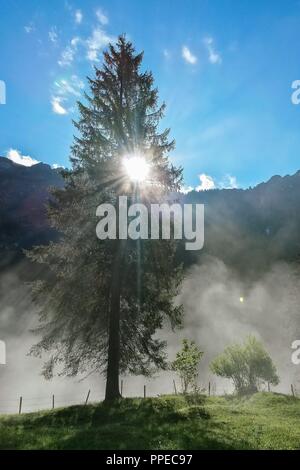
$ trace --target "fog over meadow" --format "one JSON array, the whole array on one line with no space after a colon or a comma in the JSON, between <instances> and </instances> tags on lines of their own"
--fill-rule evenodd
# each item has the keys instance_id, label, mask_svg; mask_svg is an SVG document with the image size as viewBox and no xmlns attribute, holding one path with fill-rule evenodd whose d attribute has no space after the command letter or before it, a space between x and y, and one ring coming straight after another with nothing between
<instances>
[{"instance_id":1,"label":"fog over meadow","mask_svg":"<svg viewBox=\"0 0 300 470\"><path fill-rule=\"evenodd\" d=\"M158 335L168 340L168 354L171 361L174 357L183 338L193 339L204 352L199 371L199 384L201 388L207 388L209 380L213 390L220 394L232 392L230 381L217 379L209 370L209 362L230 343L243 340L248 334L253 334L262 340L278 368L281 382L274 390L289 393L291 382L300 392L300 366L293 365L291 361L291 342L300 338L298 306L300 302L299 280L292 266L285 263L277 263L255 281L243 278L218 259L206 255L199 263L190 267L186 274L178 301L183 303L185 311L183 329L173 333L167 328ZM104 378L94 374L82 380L82 377L74 378L57 377L47 382L41 375L43 361L28 355L30 348L38 339L30 330L37 325L37 314L31 300L29 286L19 280L19 265L1 276L0 281L0 339L6 341L7 353L7 364L0 366L0 412L17 412L19 396L23 396L23 410L27 411L51 407L53 393L56 406L83 402L90 388L90 401L100 400L104 398ZM150 379L142 377L123 377L123 396L142 396L144 383L147 387L147 396L173 392L173 378L180 389L179 379L172 373L163 372Z\"/></svg>"}]
</instances>

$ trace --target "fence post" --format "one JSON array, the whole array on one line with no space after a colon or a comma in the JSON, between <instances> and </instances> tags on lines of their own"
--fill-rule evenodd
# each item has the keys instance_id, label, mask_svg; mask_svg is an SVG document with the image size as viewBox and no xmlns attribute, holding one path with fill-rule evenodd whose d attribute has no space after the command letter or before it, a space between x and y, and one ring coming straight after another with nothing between
<instances>
[{"instance_id":1,"label":"fence post","mask_svg":"<svg viewBox=\"0 0 300 470\"><path fill-rule=\"evenodd\" d=\"M144 385L144 398L146 398L146 385Z\"/></svg>"},{"instance_id":2,"label":"fence post","mask_svg":"<svg viewBox=\"0 0 300 470\"><path fill-rule=\"evenodd\" d=\"M52 409L54 409L55 405L55 397L53 393L52 398Z\"/></svg>"},{"instance_id":3,"label":"fence post","mask_svg":"<svg viewBox=\"0 0 300 470\"><path fill-rule=\"evenodd\" d=\"M209 381L208 392L209 397L211 394L211 384Z\"/></svg>"},{"instance_id":4,"label":"fence post","mask_svg":"<svg viewBox=\"0 0 300 470\"><path fill-rule=\"evenodd\" d=\"M175 381L173 378L173 382L175 395L177 395L177 390Z\"/></svg>"},{"instance_id":5,"label":"fence post","mask_svg":"<svg viewBox=\"0 0 300 470\"><path fill-rule=\"evenodd\" d=\"M89 390L85 401L85 405L87 405L89 398L90 394L90 390Z\"/></svg>"},{"instance_id":6,"label":"fence post","mask_svg":"<svg viewBox=\"0 0 300 470\"><path fill-rule=\"evenodd\" d=\"M123 380L121 380L121 397L123 394Z\"/></svg>"},{"instance_id":7,"label":"fence post","mask_svg":"<svg viewBox=\"0 0 300 470\"><path fill-rule=\"evenodd\" d=\"M19 400L19 414L21 414L22 410L22 403L23 399L22 401L22 395Z\"/></svg>"},{"instance_id":8,"label":"fence post","mask_svg":"<svg viewBox=\"0 0 300 470\"><path fill-rule=\"evenodd\" d=\"M268 381L268 392L270 392L270 383Z\"/></svg>"},{"instance_id":9,"label":"fence post","mask_svg":"<svg viewBox=\"0 0 300 470\"><path fill-rule=\"evenodd\" d=\"M295 397L294 388L292 384L291 385L291 390L293 397Z\"/></svg>"}]
</instances>

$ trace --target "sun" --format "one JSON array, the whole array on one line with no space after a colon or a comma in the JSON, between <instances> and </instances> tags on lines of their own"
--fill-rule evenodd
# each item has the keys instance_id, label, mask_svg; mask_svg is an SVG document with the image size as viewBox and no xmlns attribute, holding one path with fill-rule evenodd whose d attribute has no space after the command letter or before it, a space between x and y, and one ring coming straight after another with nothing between
<instances>
[{"instance_id":1,"label":"sun","mask_svg":"<svg viewBox=\"0 0 300 470\"><path fill-rule=\"evenodd\" d=\"M125 156L123 160L123 164L128 175L131 180L135 182L141 182L145 181L149 173L149 166L144 157L136 154L134 154Z\"/></svg>"},{"instance_id":2,"label":"sun","mask_svg":"<svg viewBox=\"0 0 300 470\"><path fill-rule=\"evenodd\" d=\"M239 301L240 299L240 303L244 303L244 297L240 297Z\"/></svg>"}]
</instances>

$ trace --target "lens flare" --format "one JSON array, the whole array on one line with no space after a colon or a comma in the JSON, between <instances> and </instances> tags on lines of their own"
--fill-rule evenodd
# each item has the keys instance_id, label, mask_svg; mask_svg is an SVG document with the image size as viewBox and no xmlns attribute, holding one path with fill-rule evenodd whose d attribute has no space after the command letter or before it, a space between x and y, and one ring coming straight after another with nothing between
<instances>
[{"instance_id":1,"label":"lens flare","mask_svg":"<svg viewBox=\"0 0 300 470\"><path fill-rule=\"evenodd\" d=\"M123 158L123 164L128 175L131 180L137 182L141 182L145 181L149 173L149 166L144 157L143 157L139 155L129 155Z\"/></svg>"}]
</instances>

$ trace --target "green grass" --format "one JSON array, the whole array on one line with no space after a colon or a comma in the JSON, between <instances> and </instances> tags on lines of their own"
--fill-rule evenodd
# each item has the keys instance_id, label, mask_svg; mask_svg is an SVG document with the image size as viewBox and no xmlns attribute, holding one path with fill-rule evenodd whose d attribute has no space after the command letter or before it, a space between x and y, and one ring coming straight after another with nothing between
<instances>
[{"instance_id":1,"label":"green grass","mask_svg":"<svg viewBox=\"0 0 300 470\"><path fill-rule=\"evenodd\" d=\"M166 449L300 449L300 399L280 394L258 393L249 398L223 397L201 397L165 396L157 398L139 399L123 399L111 405L104 403L63 408L52 411L27 414L19 416L0 416L0 449L151 449L155 450Z\"/></svg>"}]
</instances>

